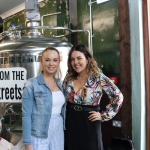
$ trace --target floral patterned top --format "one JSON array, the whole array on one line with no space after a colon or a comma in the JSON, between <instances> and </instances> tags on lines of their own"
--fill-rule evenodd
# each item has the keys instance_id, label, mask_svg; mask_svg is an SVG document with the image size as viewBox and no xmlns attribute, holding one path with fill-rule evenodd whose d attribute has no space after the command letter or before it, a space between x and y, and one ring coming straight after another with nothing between
<instances>
[{"instance_id":1,"label":"floral patterned top","mask_svg":"<svg viewBox=\"0 0 150 150\"><path fill-rule=\"evenodd\" d=\"M67 78L67 74L66 76L65 80L64 78L63 87L64 93L66 100L72 103L83 105L86 105L95 106L99 104L104 90L108 96L109 100L110 98L110 102L106 107L106 111L102 112L101 114L102 120L100 121L107 121L111 119L116 115L120 108L122 104L123 100L123 96L121 92L113 82L101 72L99 75L95 76L90 76L87 80L87 81L82 88L80 88L78 92L75 93L74 88L74 81L69 81Z\"/></svg>"}]
</instances>

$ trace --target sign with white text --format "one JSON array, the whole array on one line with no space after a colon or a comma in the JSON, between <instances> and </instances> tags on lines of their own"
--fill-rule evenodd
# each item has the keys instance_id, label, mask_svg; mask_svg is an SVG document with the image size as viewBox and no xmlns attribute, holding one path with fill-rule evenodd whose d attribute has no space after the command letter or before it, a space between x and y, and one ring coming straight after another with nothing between
<instances>
[{"instance_id":1,"label":"sign with white text","mask_svg":"<svg viewBox=\"0 0 150 150\"><path fill-rule=\"evenodd\" d=\"M24 85L26 81L26 78L27 72L25 68L17 67L13 67L15 68L0 68L0 102L21 102L22 96L22 92Z\"/></svg>"}]
</instances>

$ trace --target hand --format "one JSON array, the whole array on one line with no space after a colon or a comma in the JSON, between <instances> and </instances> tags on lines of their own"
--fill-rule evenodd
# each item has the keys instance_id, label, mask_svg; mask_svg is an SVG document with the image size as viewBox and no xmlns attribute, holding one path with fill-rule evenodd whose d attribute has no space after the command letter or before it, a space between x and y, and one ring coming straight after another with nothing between
<instances>
[{"instance_id":1,"label":"hand","mask_svg":"<svg viewBox=\"0 0 150 150\"><path fill-rule=\"evenodd\" d=\"M88 112L90 113L90 114L89 118L88 116L89 120L94 121L100 120L99 121L101 120L101 114L99 112L93 111Z\"/></svg>"},{"instance_id":2,"label":"hand","mask_svg":"<svg viewBox=\"0 0 150 150\"><path fill-rule=\"evenodd\" d=\"M25 150L33 150L32 145L26 145L25 148Z\"/></svg>"}]
</instances>

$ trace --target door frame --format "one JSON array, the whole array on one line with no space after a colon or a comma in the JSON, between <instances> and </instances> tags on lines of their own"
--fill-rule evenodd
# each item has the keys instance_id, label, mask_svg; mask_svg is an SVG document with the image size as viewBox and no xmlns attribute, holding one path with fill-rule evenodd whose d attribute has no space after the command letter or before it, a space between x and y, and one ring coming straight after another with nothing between
<instances>
[{"instance_id":1,"label":"door frame","mask_svg":"<svg viewBox=\"0 0 150 150\"><path fill-rule=\"evenodd\" d=\"M143 0L143 32L144 48L144 55L145 63L144 61L145 65L145 79L146 95L146 150L149 150L150 148L150 141L149 143L150 137L150 118L149 120L150 116L150 1L148 0Z\"/></svg>"}]
</instances>

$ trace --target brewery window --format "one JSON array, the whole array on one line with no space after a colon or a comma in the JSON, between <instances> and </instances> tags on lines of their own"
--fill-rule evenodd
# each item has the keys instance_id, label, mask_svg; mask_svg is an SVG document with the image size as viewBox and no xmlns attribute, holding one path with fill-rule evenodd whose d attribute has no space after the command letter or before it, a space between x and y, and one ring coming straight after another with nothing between
<instances>
[{"instance_id":1,"label":"brewery window","mask_svg":"<svg viewBox=\"0 0 150 150\"><path fill-rule=\"evenodd\" d=\"M16 63L21 63L21 56L19 55L17 56L16 57Z\"/></svg>"},{"instance_id":2,"label":"brewery window","mask_svg":"<svg viewBox=\"0 0 150 150\"><path fill-rule=\"evenodd\" d=\"M8 58L6 56L4 59L4 64L8 64Z\"/></svg>"},{"instance_id":3,"label":"brewery window","mask_svg":"<svg viewBox=\"0 0 150 150\"><path fill-rule=\"evenodd\" d=\"M29 62L35 62L36 56L34 55L29 55Z\"/></svg>"},{"instance_id":4,"label":"brewery window","mask_svg":"<svg viewBox=\"0 0 150 150\"><path fill-rule=\"evenodd\" d=\"M13 55L9 55L9 63L15 63L15 56Z\"/></svg>"},{"instance_id":5,"label":"brewery window","mask_svg":"<svg viewBox=\"0 0 150 150\"><path fill-rule=\"evenodd\" d=\"M4 57L0 57L0 64L4 64Z\"/></svg>"},{"instance_id":6,"label":"brewery window","mask_svg":"<svg viewBox=\"0 0 150 150\"><path fill-rule=\"evenodd\" d=\"M22 62L24 63L27 62L27 55L24 55L22 58Z\"/></svg>"}]
</instances>

